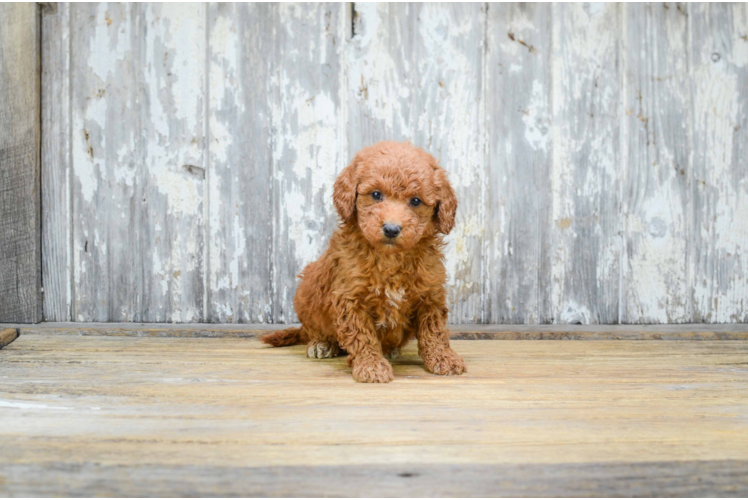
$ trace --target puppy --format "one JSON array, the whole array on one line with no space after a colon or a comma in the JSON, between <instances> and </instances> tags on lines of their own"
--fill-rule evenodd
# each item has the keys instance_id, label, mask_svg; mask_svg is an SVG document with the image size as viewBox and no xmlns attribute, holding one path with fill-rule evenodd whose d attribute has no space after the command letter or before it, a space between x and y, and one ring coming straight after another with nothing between
<instances>
[{"instance_id":1,"label":"puppy","mask_svg":"<svg viewBox=\"0 0 748 500\"><path fill-rule=\"evenodd\" d=\"M459 375L466 371L464 360L450 348L448 333L442 235L448 234L454 226L457 200L445 172L434 157L411 144L385 141L361 150L340 174L334 185L333 202L342 222L331 239L327 250L320 259L308 265L299 276L301 280L293 303L302 326L268 334L261 341L276 347L308 342L307 355L311 358L330 358L345 352L355 381L385 383L393 380L393 369L386 357L393 358L413 337L417 337L419 354L428 370L439 375Z\"/></svg>"}]
</instances>

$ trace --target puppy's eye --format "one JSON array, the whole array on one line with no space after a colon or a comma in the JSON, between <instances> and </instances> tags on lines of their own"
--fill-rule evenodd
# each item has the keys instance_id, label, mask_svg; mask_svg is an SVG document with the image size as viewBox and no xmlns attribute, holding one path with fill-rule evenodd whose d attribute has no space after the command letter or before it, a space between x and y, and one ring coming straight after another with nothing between
<instances>
[{"instance_id":1,"label":"puppy's eye","mask_svg":"<svg viewBox=\"0 0 748 500\"><path fill-rule=\"evenodd\" d=\"M417 207L422 204L422 201L418 198L412 198L410 201L410 206L415 207Z\"/></svg>"},{"instance_id":2,"label":"puppy's eye","mask_svg":"<svg viewBox=\"0 0 748 500\"><path fill-rule=\"evenodd\" d=\"M371 193L371 197L375 200L378 201L382 200L382 193L378 191L375 191Z\"/></svg>"}]
</instances>

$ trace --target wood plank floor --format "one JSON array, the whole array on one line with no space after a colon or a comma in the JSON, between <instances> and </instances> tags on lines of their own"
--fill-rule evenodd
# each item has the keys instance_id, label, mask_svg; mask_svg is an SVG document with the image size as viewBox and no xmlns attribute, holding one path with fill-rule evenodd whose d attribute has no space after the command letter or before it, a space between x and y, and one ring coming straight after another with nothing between
<instances>
[{"instance_id":1,"label":"wood plank floor","mask_svg":"<svg viewBox=\"0 0 748 500\"><path fill-rule=\"evenodd\" d=\"M619 496L747 496L748 484L748 341L605 341L587 342L456 340L452 345L465 357L470 371L461 377L437 377L426 372L412 345L393 363L396 380L388 385L355 384L343 359L307 360L302 346L271 350L252 338L199 338L53 335L25 332L0 352L0 496L216 496Z\"/></svg>"}]
</instances>

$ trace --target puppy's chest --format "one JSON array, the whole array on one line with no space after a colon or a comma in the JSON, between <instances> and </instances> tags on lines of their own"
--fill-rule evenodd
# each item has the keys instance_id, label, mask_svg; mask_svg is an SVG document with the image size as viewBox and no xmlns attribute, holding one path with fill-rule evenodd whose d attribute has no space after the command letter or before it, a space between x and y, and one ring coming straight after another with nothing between
<instances>
[{"instance_id":1,"label":"puppy's chest","mask_svg":"<svg viewBox=\"0 0 748 500\"><path fill-rule=\"evenodd\" d=\"M415 294L416 290L405 280L395 278L378 282L372 284L367 302L368 309L377 329L399 330L408 324L418 302L418 298Z\"/></svg>"}]
</instances>

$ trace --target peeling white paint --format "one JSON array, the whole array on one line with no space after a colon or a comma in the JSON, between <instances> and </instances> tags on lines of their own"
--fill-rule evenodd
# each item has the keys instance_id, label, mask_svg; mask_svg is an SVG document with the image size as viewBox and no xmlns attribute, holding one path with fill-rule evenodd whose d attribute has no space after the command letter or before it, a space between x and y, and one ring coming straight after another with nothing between
<instances>
[{"instance_id":1,"label":"peeling white paint","mask_svg":"<svg viewBox=\"0 0 748 500\"><path fill-rule=\"evenodd\" d=\"M575 319L584 322L618 322L618 286L611 284L619 281L620 249L619 226L616 222L616 196L620 177L616 144L619 133L615 110L618 106L618 72L615 64L618 39L618 6L612 4L592 9L580 4L554 5L552 70L553 74L553 162L551 179L553 203L553 244L551 260L553 310L560 313L553 321L565 323ZM592 240L582 242L582 235ZM583 114L578 111L583 103ZM579 304L590 304L591 309Z\"/></svg>"},{"instance_id":2,"label":"peeling white paint","mask_svg":"<svg viewBox=\"0 0 748 500\"><path fill-rule=\"evenodd\" d=\"M130 27L127 21L131 13L130 7L125 4L117 5L103 5L98 9L97 16L93 21L95 25L94 36L90 39L89 46L90 57L88 61L90 68L96 76L103 81L107 81L111 77L117 77L121 65L126 62L130 54ZM102 46L110 50L101 50Z\"/></svg>"},{"instance_id":3,"label":"peeling white paint","mask_svg":"<svg viewBox=\"0 0 748 500\"><path fill-rule=\"evenodd\" d=\"M535 149L547 150L551 134L551 129L550 124L545 120L549 115L547 96L545 94L542 83L538 80L534 80L532 84L532 94L528 109L523 112L522 119L525 125L525 136L527 143Z\"/></svg>"},{"instance_id":4,"label":"peeling white paint","mask_svg":"<svg viewBox=\"0 0 748 500\"><path fill-rule=\"evenodd\" d=\"M562 324L585 324L583 325L591 324L592 320L592 315L589 309L585 306L578 304L572 300L567 300L560 312L560 317L558 322Z\"/></svg>"},{"instance_id":5,"label":"peeling white paint","mask_svg":"<svg viewBox=\"0 0 748 500\"><path fill-rule=\"evenodd\" d=\"M693 5L694 29L704 36L694 47L693 83L694 121L694 183L695 194L702 204L696 212L694 232L695 252L692 260L694 317L710 322L732 322L748 320L748 242L748 181L744 173L745 155L745 115L748 110L748 96L743 90L748 82L748 73L745 68L748 63L748 43L741 37L745 36L748 16L744 5L730 4ZM714 23L720 23L723 32L714 32Z\"/></svg>"},{"instance_id":6,"label":"peeling white paint","mask_svg":"<svg viewBox=\"0 0 748 500\"><path fill-rule=\"evenodd\" d=\"M354 98L370 117L380 122L380 126L387 130L392 131L390 139L401 140L413 137L412 124L407 120L410 94L409 85L399 85L400 64L408 72L411 54L402 52L402 46L397 54L393 54L389 45L391 33L387 31L387 25L380 21L388 16L387 10L393 6L387 4L361 3L355 6L358 16L357 30L354 42L350 45L347 60L349 67L349 88Z\"/></svg>"}]
</instances>

